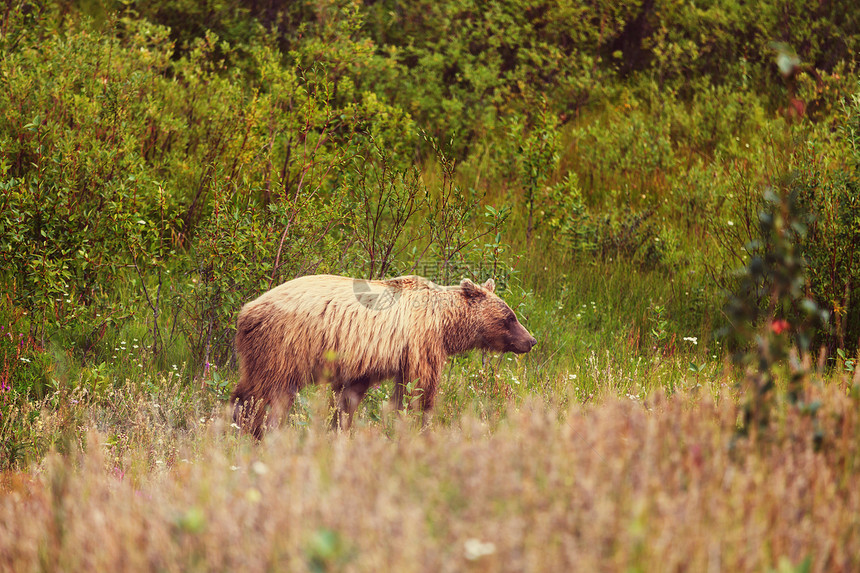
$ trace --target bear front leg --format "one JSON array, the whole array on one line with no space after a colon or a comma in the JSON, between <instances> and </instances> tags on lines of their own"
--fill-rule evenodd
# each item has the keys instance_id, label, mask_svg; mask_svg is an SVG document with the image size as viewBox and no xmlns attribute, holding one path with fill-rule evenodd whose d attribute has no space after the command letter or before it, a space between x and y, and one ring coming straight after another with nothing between
<instances>
[{"instance_id":1,"label":"bear front leg","mask_svg":"<svg viewBox=\"0 0 860 573\"><path fill-rule=\"evenodd\" d=\"M333 387L336 402L335 409L332 420L332 430L344 429L344 424L343 415L346 414L346 429L351 428L355 411L368 390L372 384L370 377L361 377Z\"/></svg>"},{"instance_id":2,"label":"bear front leg","mask_svg":"<svg viewBox=\"0 0 860 573\"><path fill-rule=\"evenodd\" d=\"M395 390L392 399L396 408L405 409L419 408L422 415L423 425L427 425L429 418L429 412L435 404L435 400L443 362L432 354L426 354L419 359L411 361L395 378ZM411 392L408 390L411 385Z\"/></svg>"},{"instance_id":3,"label":"bear front leg","mask_svg":"<svg viewBox=\"0 0 860 573\"><path fill-rule=\"evenodd\" d=\"M398 373L395 377L393 394L391 398L391 402L395 409L399 411L404 411L408 409L413 409L416 405L421 406L421 398L425 391L424 387L419 378L406 376ZM408 383L403 382L408 379Z\"/></svg>"},{"instance_id":4,"label":"bear front leg","mask_svg":"<svg viewBox=\"0 0 860 573\"><path fill-rule=\"evenodd\" d=\"M422 380L421 390L423 390L418 398L418 407L420 408L421 416L422 428L426 428L429 424L432 417L432 411L435 405L436 398L440 376L440 372L436 371L432 372L428 372Z\"/></svg>"},{"instance_id":5,"label":"bear front leg","mask_svg":"<svg viewBox=\"0 0 860 573\"><path fill-rule=\"evenodd\" d=\"M269 410L265 415L266 429L270 431L278 428L281 423L286 417L295 399L295 392L288 391L283 394L279 395L271 400Z\"/></svg>"},{"instance_id":6,"label":"bear front leg","mask_svg":"<svg viewBox=\"0 0 860 573\"><path fill-rule=\"evenodd\" d=\"M401 372L395 375L394 382L394 390L390 400L394 408L399 411L405 409L406 405L404 402L404 398L406 395L406 386L403 382L404 377Z\"/></svg>"}]
</instances>

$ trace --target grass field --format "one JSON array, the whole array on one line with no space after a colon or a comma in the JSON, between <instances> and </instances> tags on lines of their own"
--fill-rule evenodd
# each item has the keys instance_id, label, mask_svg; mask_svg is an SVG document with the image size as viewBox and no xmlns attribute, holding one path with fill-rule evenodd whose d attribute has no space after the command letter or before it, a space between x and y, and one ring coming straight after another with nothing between
<instances>
[{"instance_id":1,"label":"grass field","mask_svg":"<svg viewBox=\"0 0 860 573\"><path fill-rule=\"evenodd\" d=\"M350 434L328 431L328 400L324 386L305 391L291 423L257 444L231 427L218 402L174 384L161 384L157 394L118 392L99 406L68 405L41 419L43 434L67 436L45 460L25 471L3 473L0 483L0 569L10 571L50 570L443 571L853 571L860 567L860 489L857 484L860 413L856 399L857 376L806 382L802 402L819 405L814 413L779 405L769 426L746 437L740 435L734 381L724 376L669 396L662 390L619 398L611 388L623 385L622 373L608 369L595 373L603 390L586 404L574 400L564 407L534 398L508 402L502 411L483 416L477 402L419 431L413 418L368 405ZM441 400L449 402L466 380L447 378Z\"/></svg>"}]
</instances>

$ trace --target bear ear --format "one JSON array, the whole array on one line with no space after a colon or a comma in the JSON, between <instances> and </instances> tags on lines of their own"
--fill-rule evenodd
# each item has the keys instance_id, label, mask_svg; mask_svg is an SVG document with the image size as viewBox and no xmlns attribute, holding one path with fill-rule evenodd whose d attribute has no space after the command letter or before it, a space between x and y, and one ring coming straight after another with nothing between
<instances>
[{"instance_id":1,"label":"bear ear","mask_svg":"<svg viewBox=\"0 0 860 573\"><path fill-rule=\"evenodd\" d=\"M495 283L493 279L489 278L482 286L482 287L490 292L494 292L495 287Z\"/></svg>"},{"instance_id":2,"label":"bear ear","mask_svg":"<svg viewBox=\"0 0 860 573\"><path fill-rule=\"evenodd\" d=\"M468 298L475 298L480 296L484 296L483 290L478 286L474 284L471 280L467 279L463 279L460 284L461 289L464 295Z\"/></svg>"}]
</instances>

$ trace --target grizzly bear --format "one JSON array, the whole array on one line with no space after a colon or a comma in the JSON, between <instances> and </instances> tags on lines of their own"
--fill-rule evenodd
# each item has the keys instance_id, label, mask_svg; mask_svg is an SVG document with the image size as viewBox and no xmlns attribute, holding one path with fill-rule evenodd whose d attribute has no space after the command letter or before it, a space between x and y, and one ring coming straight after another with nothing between
<instances>
[{"instance_id":1,"label":"grizzly bear","mask_svg":"<svg viewBox=\"0 0 860 573\"><path fill-rule=\"evenodd\" d=\"M492 278L480 286L465 278L458 286L441 287L414 275L379 281L370 281L327 275L301 277L284 283L245 305L239 313L235 343L240 360L240 380L232 395L233 419L260 439L265 418L272 427L287 413L298 391L312 381L330 381L338 401L333 426L340 427L344 413L350 426L355 410L369 388L384 379L395 378L392 402L401 409L408 384L412 383L416 402L423 414L433 407L441 372L447 357L473 349L526 353L538 342L519 322L510 307L495 294Z\"/></svg>"}]
</instances>

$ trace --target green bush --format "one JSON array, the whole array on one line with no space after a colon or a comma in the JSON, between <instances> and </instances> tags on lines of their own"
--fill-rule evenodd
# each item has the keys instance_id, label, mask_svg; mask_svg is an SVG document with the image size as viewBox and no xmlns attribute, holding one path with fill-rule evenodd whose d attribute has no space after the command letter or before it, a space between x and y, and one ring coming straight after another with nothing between
<instances>
[{"instance_id":1,"label":"green bush","mask_svg":"<svg viewBox=\"0 0 860 573\"><path fill-rule=\"evenodd\" d=\"M824 333L822 340L832 353L838 348L852 349L860 345L860 245L860 94L856 94L844 102L843 112L838 131L811 138L806 145L798 148L797 167L787 185L797 195L799 205L811 218L808 230L801 244L802 252L807 261L808 290L818 304L830 311L832 318L832 331Z\"/></svg>"},{"instance_id":2,"label":"green bush","mask_svg":"<svg viewBox=\"0 0 860 573\"><path fill-rule=\"evenodd\" d=\"M212 33L193 39L177 59L167 29L127 15L106 24L113 33L104 33L84 22L72 19L63 35L53 34L48 16L31 27L0 65L7 80L2 96L0 182L5 191L0 212L2 279L14 297L12 303L30 313L32 331L44 343L62 332L63 342L74 342L85 358L91 355L109 328L119 328L132 309L147 308L149 345L155 356L183 333L199 369L211 360L221 364L231 356L232 313L255 292L289 276L325 269L346 257L338 235L344 224L345 205L335 201L345 165L365 150L371 137L393 150L408 149L412 124L404 113L348 86L350 81L330 70L350 54L346 46L331 50L327 62L319 60L324 44L310 42L286 56L259 37L244 47L248 76L240 77L236 68L227 74L223 55L233 48ZM347 20L334 32L348 34L354 24Z\"/></svg>"}]
</instances>

